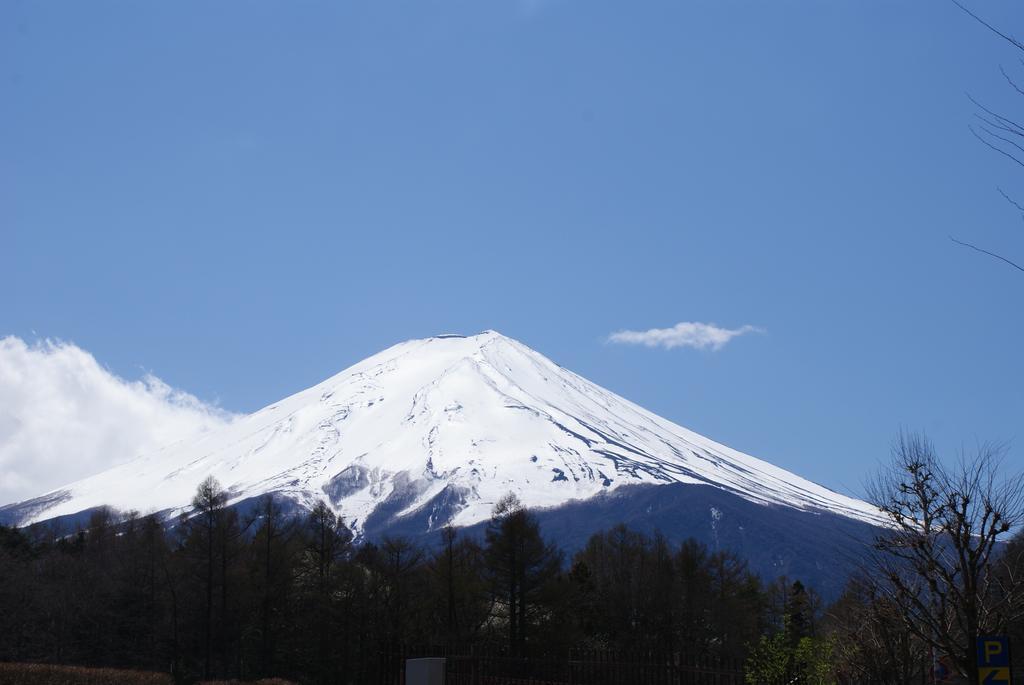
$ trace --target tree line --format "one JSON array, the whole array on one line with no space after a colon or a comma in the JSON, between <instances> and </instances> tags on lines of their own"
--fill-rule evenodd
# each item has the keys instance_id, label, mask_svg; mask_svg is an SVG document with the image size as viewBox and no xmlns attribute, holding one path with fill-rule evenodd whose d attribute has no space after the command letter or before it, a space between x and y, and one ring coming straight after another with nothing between
<instances>
[{"instance_id":1,"label":"tree line","mask_svg":"<svg viewBox=\"0 0 1024 685\"><path fill-rule=\"evenodd\" d=\"M876 490L891 521L841 597L829 606L797 579L767 581L753 574L739 556L689 540L676 544L620 526L594 535L570 558L543 535L536 517L511 495L498 502L481 539L445 527L428 548L401 536L357 544L341 520L322 502L302 514L288 513L274 497L263 497L252 512L242 517L215 479L199 485L190 510L171 526L155 517L98 509L82 529L69 534L45 527L0 529L0 660L134 668L171 672L180 683L199 679L281 677L309 683L364 683L384 681L393 665L385 658L411 645L496 647L513 658L549 657L579 648L643 652L656 658L709 657L745 664L748 683L923 682L940 658L968 676L973 636L982 630L1024 635L1024 541L997 544L996 537L1012 530L1010 502L995 499L989 462L943 473L926 442L907 440Z\"/></svg>"}]
</instances>

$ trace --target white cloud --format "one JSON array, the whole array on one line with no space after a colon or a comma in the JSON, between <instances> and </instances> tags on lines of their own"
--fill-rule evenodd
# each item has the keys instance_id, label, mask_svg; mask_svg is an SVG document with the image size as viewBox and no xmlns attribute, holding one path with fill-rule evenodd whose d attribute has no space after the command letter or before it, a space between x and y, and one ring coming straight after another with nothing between
<instances>
[{"instance_id":1,"label":"white cloud","mask_svg":"<svg viewBox=\"0 0 1024 685\"><path fill-rule=\"evenodd\" d=\"M672 327L659 329L649 329L645 331L634 331L626 330L615 332L608 337L608 342L627 344L637 344L649 347L661 347L668 349L679 347L690 347L698 349L708 349L717 351L734 338L749 333L764 331L760 328L748 325L735 329L722 328L715 325L697 322L681 322Z\"/></svg>"},{"instance_id":2,"label":"white cloud","mask_svg":"<svg viewBox=\"0 0 1024 685\"><path fill-rule=\"evenodd\" d=\"M16 337L0 338L0 504L27 499L98 472L175 441L218 427L231 420L234 416L170 386L151 374L133 382L121 378L101 366L92 355L71 343L48 341L31 345Z\"/></svg>"}]
</instances>

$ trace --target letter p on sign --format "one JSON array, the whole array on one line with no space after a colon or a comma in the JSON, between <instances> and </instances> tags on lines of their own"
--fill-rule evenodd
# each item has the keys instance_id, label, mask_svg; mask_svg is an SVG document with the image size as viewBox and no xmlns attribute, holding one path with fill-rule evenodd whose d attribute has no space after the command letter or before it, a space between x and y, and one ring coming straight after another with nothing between
<instances>
[{"instance_id":1,"label":"letter p on sign","mask_svg":"<svg viewBox=\"0 0 1024 685\"><path fill-rule=\"evenodd\" d=\"M986 667L1010 667L1009 640L1007 636L982 636L977 639L977 659L979 668Z\"/></svg>"}]
</instances>

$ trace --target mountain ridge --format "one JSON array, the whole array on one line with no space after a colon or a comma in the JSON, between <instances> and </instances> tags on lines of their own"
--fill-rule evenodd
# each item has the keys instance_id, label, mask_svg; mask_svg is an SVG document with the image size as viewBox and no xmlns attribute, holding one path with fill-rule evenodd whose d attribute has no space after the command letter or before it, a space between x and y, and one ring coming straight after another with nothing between
<instances>
[{"instance_id":1,"label":"mountain ridge","mask_svg":"<svg viewBox=\"0 0 1024 685\"><path fill-rule=\"evenodd\" d=\"M22 526L103 506L171 516L186 511L197 483L210 474L218 478L234 503L268 492L309 508L318 499L326 500L357 534L425 512L428 531L449 524L468 527L486 519L495 500L512 491L530 508L553 509L633 485L706 484L758 504L783 506L807 512L820 511L875 525L881 522L871 505L830 490L773 465L722 445L662 418L560 366L521 343L490 330L471 336L449 334L399 343L349 367L322 382L191 440L182 441L32 499L0 508L1 517Z\"/></svg>"}]
</instances>

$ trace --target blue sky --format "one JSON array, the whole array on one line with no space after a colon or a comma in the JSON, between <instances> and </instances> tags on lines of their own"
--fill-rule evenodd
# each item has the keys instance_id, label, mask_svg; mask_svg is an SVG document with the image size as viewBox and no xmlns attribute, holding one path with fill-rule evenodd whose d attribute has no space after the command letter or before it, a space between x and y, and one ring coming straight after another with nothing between
<instances>
[{"instance_id":1,"label":"blue sky","mask_svg":"<svg viewBox=\"0 0 1024 685\"><path fill-rule=\"evenodd\" d=\"M982 147L967 130L975 111L965 93L1012 114L1023 108L998 71L1001 63L1024 79L1017 54L947 1L873 0L606 2L591 0L417 0L413 2L10 2L0 5L0 336L71 340L124 379L148 373L230 411L253 411L402 339L494 328L669 419L834 488L856 493L901 426L926 430L944 450L983 440L1009 441L1011 465L1021 466L1024 274L950 243L950 234L1024 259L1024 224L995 188L1022 189L1023 170ZM681 321L761 328L711 351L607 343L613 331L671 327ZM998 25L1024 32L1024 17L1010 0L973 5Z\"/></svg>"}]
</instances>

